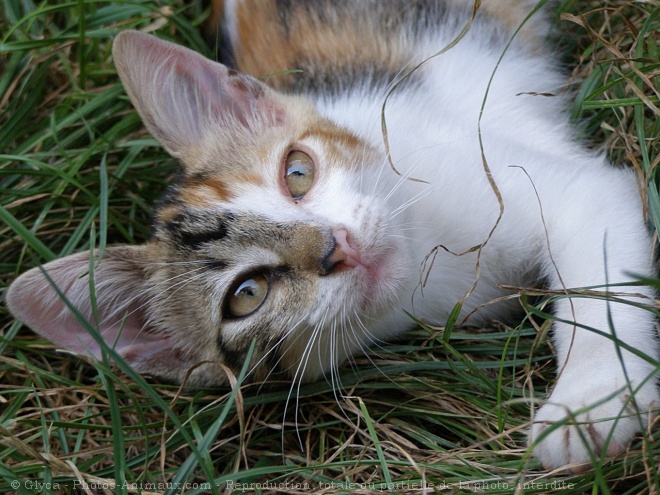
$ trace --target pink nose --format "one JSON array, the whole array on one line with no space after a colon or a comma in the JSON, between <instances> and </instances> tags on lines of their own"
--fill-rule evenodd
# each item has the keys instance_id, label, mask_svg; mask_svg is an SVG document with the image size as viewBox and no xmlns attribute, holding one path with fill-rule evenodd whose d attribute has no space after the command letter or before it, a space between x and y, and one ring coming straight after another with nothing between
<instances>
[{"instance_id":1,"label":"pink nose","mask_svg":"<svg viewBox=\"0 0 660 495\"><path fill-rule=\"evenodd\" d=\"M335 246L331 253L325 258L323 265L328 268L328 273L334 272L338 269L342 269L351 268L362 265L361 259L358 249L352 241L347 230L343 228L338 228L333 231L333 235L335 240Z\"/></svg>"}]
</instances>

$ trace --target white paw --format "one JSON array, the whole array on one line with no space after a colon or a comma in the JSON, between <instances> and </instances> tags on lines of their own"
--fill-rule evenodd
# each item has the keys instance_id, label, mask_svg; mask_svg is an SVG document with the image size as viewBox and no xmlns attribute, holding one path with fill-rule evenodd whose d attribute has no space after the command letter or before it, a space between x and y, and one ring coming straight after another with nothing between
<instances>
[{"instance_id":1,"label":"white paw","mask_svg":"<svg viewBox=\"0 0 660 495\"><path fill-rule=\"evenodd\" d=\"M606 457L611 457L625 450L632 437L648 425L651 410L658 407L660 403L657 389L654 383L649 383L635 394L635 402L630 401L630 390L625 390L605 402L601 402L617 390L610 385L604 387L590 388L588 394L583 393L584 387L566 387L562 390L558 385L547 403L537 411L528 440L534 449L534 454L548 470L571 464L571 469L576 472L584 470L604 453Z\"/></svg>"}]
</instances>

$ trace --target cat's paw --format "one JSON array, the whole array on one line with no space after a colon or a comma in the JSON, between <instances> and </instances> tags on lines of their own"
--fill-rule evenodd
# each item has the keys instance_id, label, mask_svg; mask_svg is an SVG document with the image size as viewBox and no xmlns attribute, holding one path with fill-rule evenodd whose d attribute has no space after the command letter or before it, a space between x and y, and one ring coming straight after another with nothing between
<instances>
[{"instance_id":1,"label":"cat's paw","mask_svg":"<svg viewBox=\"0 0 660 495\"><path fill-rule=\"evenodd\" d=\"M547 403L537 411L529 436L529 441L534 450L534 454L548 470L571 464L571 469L576 473L588 468L593 459L599 458L604 452L608 458L625 450L633 436L648 425L651 414L657 414L660 398L655 384L649 383L635 394L634 401L630 400L630 393L627 389L603 403L602 401L616 391L610 386L588 390L590 393L581 393L584 389L580 387L579 393L566 394L567 390L561 390L557 387Z\"/></svg>"}]
</instances>

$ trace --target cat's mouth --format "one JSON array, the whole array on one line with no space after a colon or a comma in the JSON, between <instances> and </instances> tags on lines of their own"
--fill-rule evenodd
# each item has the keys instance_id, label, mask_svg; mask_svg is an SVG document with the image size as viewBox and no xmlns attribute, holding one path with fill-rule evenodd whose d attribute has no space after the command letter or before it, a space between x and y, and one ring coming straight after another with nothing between
<instances>
[{"instance_id":1,"label":"cat's mouth","mask_svg":"<svg viewBox=\"0 0 660 495\"><path fill-rule=\"evenodd\" d=\"M395 254L393 250L387 250L373 257L370 263L363 266L366 270L366 276L363 302L360 308L364 311L371 309L381 308L385 306L391 307L394 302L397 284L395 270L393 266L393 260Z\"/></svg>"},{"instance_id":2,"label":"cat's mouth","mask_svg":"<svg viewBox=\"0 0 660 495\"><path fill-rule=\"evenodd\" d=\"M385 293L384 287L388 284L390 270L388 268L391 262L391 253L387 251L380 253L374 253L371 249L367 255L364 250L346 228L341 227L332 231L335 239L335 248L327 259L333 264L332 273L349 272L346 274L356 277L356 285L362 294L360 309L365 312L382 304Z\"/></svg>"}]
</instances>

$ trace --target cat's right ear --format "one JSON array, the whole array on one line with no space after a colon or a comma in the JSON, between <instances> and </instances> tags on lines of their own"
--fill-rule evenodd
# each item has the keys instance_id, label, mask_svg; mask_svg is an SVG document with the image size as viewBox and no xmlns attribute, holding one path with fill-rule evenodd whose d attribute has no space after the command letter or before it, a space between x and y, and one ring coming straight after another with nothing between
<instances>
[{"instance_id":1,"label":"cat's right ear","mask_svg":"<svg viewBox=\"0 0 660 495\"><path fill-rule=\"evenodd\" d=\"M183 47L137 31L123 31L115 39L113 45L113 57L120 77L129 96L149 130L171 155L180 158L220 127L238 126L251 132L258 132L265 125L276 125L282 123L285 113L278 101L276 93L265 85L252 77L230 70L223 65L212 61L193 51Z\"/></svg>"}]
</instances>

